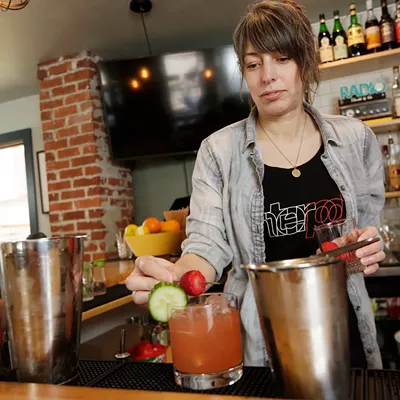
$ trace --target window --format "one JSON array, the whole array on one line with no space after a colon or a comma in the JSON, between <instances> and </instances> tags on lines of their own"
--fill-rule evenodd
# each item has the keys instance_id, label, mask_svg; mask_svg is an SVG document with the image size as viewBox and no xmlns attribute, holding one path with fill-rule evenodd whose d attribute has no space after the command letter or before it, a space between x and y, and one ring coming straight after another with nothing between
<instances>
[{"instance_id":1,"label":"window","mask_svg":"<svg viewBox=\"0 0 400 400\"><path fill-rule=\"evenodd\" d=\"M24 130L0 135L0 235L0 241L23 240L32 232L38 231L34 177L31 130Z\"/></svg>"}]
</instances>

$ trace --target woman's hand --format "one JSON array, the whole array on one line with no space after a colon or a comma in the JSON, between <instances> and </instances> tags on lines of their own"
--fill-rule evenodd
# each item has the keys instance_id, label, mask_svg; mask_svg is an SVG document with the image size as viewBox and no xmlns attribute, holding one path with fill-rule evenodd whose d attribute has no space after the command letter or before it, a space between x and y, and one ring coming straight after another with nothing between
<instances>
[{"instance_id":1,"label":"woman's hand","mask_svg":"<svg viewBox=\"0 0 400 400\"><path fill-rule=\"evenodd\" d=\"M379 267L379 263L385 259L385 254L383 250L382 240L357 250L355 254L360 260L362 264L366 266L366 269L364 270L364 274L368 275L373 273L377 271ZM375 237L379 234L377 228L372 226L367 227L362 229L357 229L359 236L358 241L364 240Z\"/></svg>"},{"instance_id":2,"label":"woman's hand","mask_svg":"<svg viewBox=\"0 0 400 400\"><path fill-rule=\"evenodd\" d=\"M153 286L159 282L168 282L172 283L180 280L181 276L185 273L185 269L164 259L151 256L144 256L136 258L135 265L134 270L126 280L126 287L132 291L132 296L133 302L139 305L143 305L147 304L150 291L153 287Z\"/></svg>"}]
</instances>

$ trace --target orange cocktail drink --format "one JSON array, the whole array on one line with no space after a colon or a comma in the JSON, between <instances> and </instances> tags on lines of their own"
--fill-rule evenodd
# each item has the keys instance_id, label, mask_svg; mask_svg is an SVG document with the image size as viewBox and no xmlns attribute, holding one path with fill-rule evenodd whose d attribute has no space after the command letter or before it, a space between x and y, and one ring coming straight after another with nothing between
<instances>
[{"instance_id":1,"label":"orange cocktail drink","mask_svg":"<svg viewBox=\"0 0 400 400\"><path fill-rule=\"evenodd\" d=\"M240 327L240 318L237 306L237 300L235 296L227 293L220 293L216 294L207 294L191 298L188 305L184 307L171 309L169 323L172 352L176 382L181 385L193 389L206 389L229 385L241 378L242 372L242 357Z\"/></svg>"}]
</instances>

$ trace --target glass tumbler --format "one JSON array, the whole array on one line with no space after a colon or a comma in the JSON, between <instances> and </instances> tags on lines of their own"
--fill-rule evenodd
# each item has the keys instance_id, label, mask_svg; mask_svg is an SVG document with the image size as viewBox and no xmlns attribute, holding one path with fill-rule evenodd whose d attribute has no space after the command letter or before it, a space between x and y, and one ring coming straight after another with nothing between
<instances>
[{"instance_id":1,"label":"glass tumbler","mask_svg":"<svg viewBox=\"0 0 400 400\"><path fill-rule=\"evenodd\" d=\"M242 377L242 357L240 323L238 304L236 296L226 293L213 293L190 298L187 307L178 307L170 309L169 327L173 362L176 383L186 388L197 390L211 389L231 385Z\"/></svg>"},{"instance_id":2,"label":"glass tumbler","mask_svg":"<svg viewBox=\"0 0 400 400\"><path fill-rule=\"evenodd\" d=\"M335 243L339 247L357 242L360 236L359 230L357 229L356 222L354 218L345 219L314 227L314 229L320 250L324 252L324 243L331 242ZM346 271L348 275L365 271L366 266L364 266L356 255L356 251L353 251L337 257L343 259L346 263Z\"/></svg>"}]
</instances>

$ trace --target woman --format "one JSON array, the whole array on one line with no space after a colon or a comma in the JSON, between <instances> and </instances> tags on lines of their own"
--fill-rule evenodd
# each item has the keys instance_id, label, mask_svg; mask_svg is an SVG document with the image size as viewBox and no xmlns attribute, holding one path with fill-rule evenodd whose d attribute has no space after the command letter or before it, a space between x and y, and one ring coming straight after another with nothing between
<instances>
[{"instance_id":1,"label":"woman","mask_svg":"<svg viewBox=\"0 0 400 400\"><path fill-rule=\"evenodd\" d=\"M137 258L135 270L127 281L127 287L133 291L133 301L138 304L147 303L149 291L157 281L176 281L188 270L200 270L209 282L220 278L225 267L233 263L224 290L238 295L244 335L244 359L246 365L265 365L266 359L263 340L252 289L246 272L240 269L240 264L253 263L306 256L316 253L317 244L313 234L313 227L329 220L329 215L322 216L322 210L332 207L339 211L334 218L355 217L359 228L360 240L376 236L380 212L384 203L383 175L379 144L370 129L359 120L336 116L324 116L303 101L303 92L318 83L318 67L311 26L302 8L291 0L258 2L252 5L235 30L234 43L241 70L255 105L247 119L226 127L204 140L198 154L194 171L190 215L187 221L187 239L183 244L182 258L175 264L152 257ZM348 277L348 291L350 308L351 356L353 365L381 368L381 359L376 337L374 320L362 272ZM366 267L365 274L373 273L384 256L380 242L358 250L356 254Z\"/></svg>"}]
</instances>

